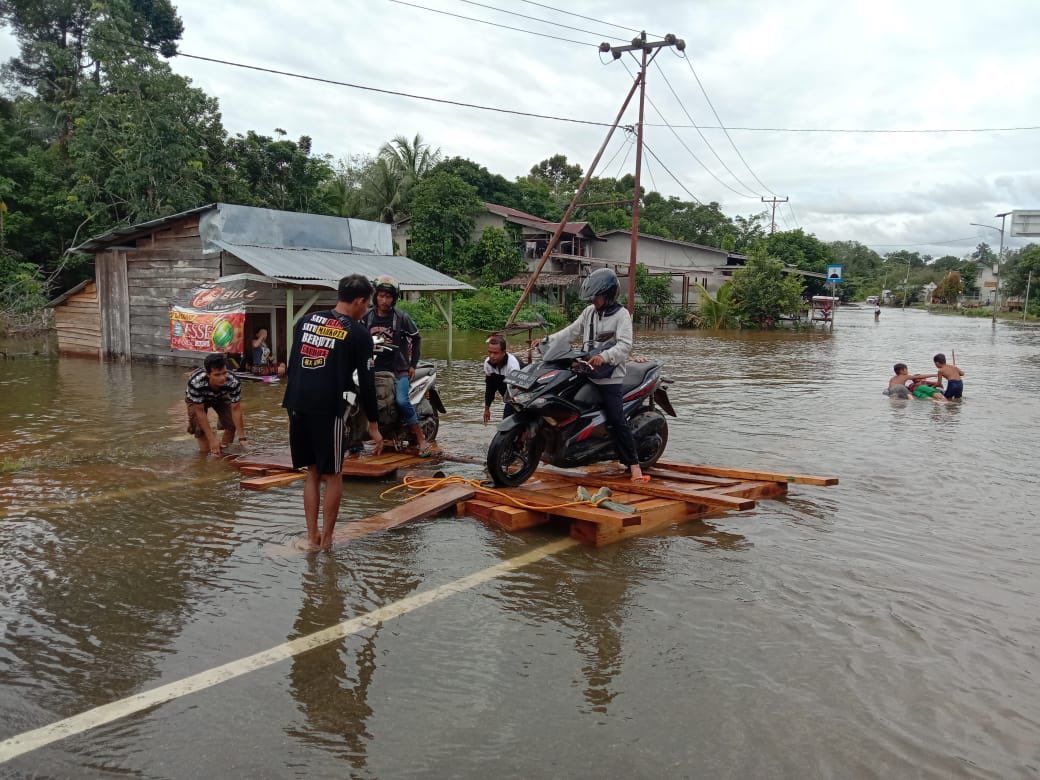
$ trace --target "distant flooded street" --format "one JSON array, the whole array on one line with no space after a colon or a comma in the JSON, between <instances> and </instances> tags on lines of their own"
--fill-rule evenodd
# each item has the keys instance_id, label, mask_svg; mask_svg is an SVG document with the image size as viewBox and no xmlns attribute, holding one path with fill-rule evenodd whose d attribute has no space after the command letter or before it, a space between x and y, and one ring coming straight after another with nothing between
<instances>
[{"instance_id":1,"label":"distant flooded street","mask_svg":"<svg viewBox=\"0 0 1040 780\"><path fill-rule=\"evenodd\" d=\"M834 332L642 332L635 351L663 362L673 380L668 458L690 462L840 476L838 487L792 486L787 499L599 549L574 546L294 657L0 762L0 776L189 778L202 777L1020 777L1040 774L1040 488L1037 483L1040 404L1040 328L886 308L876 324L870 309L840 309ZM288 553L285 546L304 531L301 485L264 492L241 491L233 466L200 457L184 426L184 368L44 356L0 361L0 740L259 652L450 583L561 538L552 526L512 536L471 518L444 516L364 537L317 557ZM482 457L494 430L481 424L483 334L455 334L453 363L444 363L445 335L428 334L446 406L438 443L447 451ZM925 373L940 350L966 370L964 402L892 401L880 395L896 361ZM288 436L280 386L246 382L243 398L250 437L257 447L284 447ZM340 524L381 512L389 482L347 482ZM453 465L449 470L477 477L477 467Z\"/></svg>"}]
</instances>

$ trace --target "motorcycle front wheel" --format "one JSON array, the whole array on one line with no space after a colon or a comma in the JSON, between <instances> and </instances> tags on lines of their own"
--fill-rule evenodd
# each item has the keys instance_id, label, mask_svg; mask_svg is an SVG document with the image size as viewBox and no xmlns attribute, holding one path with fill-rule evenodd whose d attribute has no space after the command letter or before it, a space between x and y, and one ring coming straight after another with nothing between
<instances>
[{"instance_id":1,"label":"motorcycle front wheel","mask_svg":"<svg viewBox=\"0 0 1040 780\"><path fill-rule=\"evenodd\" d=\"M537 468L539 463L543 446L540 437L531 435L527 425L520 425L503 432L497 432L489 447L487 459L488 472L496 485L515 487L520 485L530 478Z\"/></svg>"}]
</instances>

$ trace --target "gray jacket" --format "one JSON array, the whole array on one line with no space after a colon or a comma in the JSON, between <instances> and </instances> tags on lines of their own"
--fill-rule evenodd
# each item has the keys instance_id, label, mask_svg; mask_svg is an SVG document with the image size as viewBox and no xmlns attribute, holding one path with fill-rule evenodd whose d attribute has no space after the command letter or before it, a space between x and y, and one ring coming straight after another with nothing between
<instances>
[{"instance_id":1,"label":"gray jacket","mask_svg":"<svg viewBox=\"0 0 1040 780\"><path fill-rule=\"evenodd\" d=\"M601 348L611 342L616 342L611 346L600 353L609 365L616 367L608 378L591 380L597 384L621 384L626 373L626 366L633 344L633 332L631 316L625 307L618 307L614 313L605 316L598 312L593 305L588 305L573 323L554 334L550 338L565 337L569 343L581 342L584 348L589 349ZM590 322L592 337L590 344Z\"/></svg>"}]
</instances>

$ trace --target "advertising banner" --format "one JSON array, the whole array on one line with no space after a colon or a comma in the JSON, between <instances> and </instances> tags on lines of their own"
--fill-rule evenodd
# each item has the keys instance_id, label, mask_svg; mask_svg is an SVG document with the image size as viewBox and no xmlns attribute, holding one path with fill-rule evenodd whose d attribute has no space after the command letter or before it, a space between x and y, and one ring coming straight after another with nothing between
<instances>
[{"instance_id":1,"label":"advertising banner","mask_svg":"<svg viewBox=\"0 0 1040 780\"><path fill-rule=\"evenodd\" d=\"M244 352L244 341L245 311L206 312L182 307L172 307L170 313L170 349L203 352L240 353Z\"/></svg>"},{"instance_id":2,"label":"advertising banner","mask_svg":"<svg viewBox=\"0 0 1040 780\"><path fill-rule=\"evenodd\" d=\"M205 283L186 291L170 309L170 349L201 352L243 353L246 306L259 295L254 286L251 290L249 280L240 275L236 277L228 277Z\"/></svg>"}]
</instances>

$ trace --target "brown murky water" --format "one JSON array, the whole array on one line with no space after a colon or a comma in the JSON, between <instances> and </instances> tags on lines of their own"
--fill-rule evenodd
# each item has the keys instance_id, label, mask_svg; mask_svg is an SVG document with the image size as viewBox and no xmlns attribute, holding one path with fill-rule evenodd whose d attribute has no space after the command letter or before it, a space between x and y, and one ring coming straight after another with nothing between
<instances>
[{"instance_id":1,"label":"brown murky water","mask_svg":"<svg viewBox=\"0 0 1040 780\"><path fill-rule=\"evenodd\" d=\"M840 475L838 488L794 487L785 501L763 501L756 510L599 550L574 548L316 650L1 763L1 776L190 778L199 776L522 777L563 776L1008 777L1040 774L1040 490L1037 486L1040 331L978 320L886 311L877 325L867 310L845 309L833 334L650 333L639 336L639 350L664 361L675 380L670 455L677 459ZM558 537L551 529L513 537L466 518L442 518L406 526L310 559L277 552L303 528L300 486L264 493L242 492L229 465L199 459L183 430L183 369L31 356L0 362L0 597L0 740L244 656L463 577ZM445 448L479 455L493 433L479 424L482 389L478 338L456 338L455 361L439 379L449 411L440 437ZM954 349L967 374L965 401L949 407L889 400L879 395L893 361L924 371L935 351ZM261 444L285 444L280 387L249 384L244 395L251 435ZM342 521L378 512L383 484L347 484Z\"/></svg>"}]
</instances>

